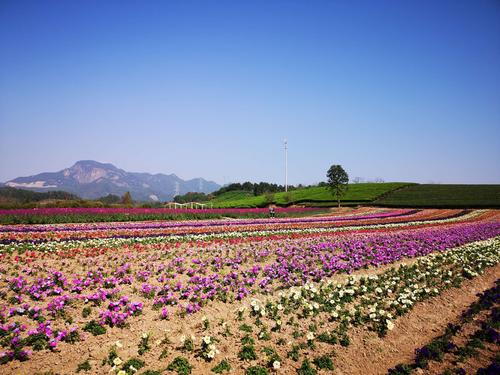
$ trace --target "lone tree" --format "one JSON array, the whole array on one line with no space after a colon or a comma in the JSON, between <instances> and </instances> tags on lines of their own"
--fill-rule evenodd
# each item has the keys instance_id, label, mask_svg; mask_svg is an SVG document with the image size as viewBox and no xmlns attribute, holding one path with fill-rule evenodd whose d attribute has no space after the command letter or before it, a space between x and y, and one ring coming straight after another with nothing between
<instances>
[{"instance_id":1,"label":"lone tree","mask_svg":"<svg viewBox=\"0 0 500 375\"><path fill-rule=\"evenodd\" d=\"M121 197L122 204L127 205L132 205L133 202L132 199L131 195L129 191L128 191Z\"/></svg>"},{"instance_id":2,"label":"lone tree","mask_svg":"<svg viewBox=\"0 0 500 375\"><path fill-rule=\"evenodd\" d=\"M348 175L342 167L341 165L332 165L329 169L327 173L328 181L327 180L328 187L336 198L338 203L338 207L340 207L340 198L344 195L348 188L348 183L349 179Z\"/></svg>"}]
</instances>

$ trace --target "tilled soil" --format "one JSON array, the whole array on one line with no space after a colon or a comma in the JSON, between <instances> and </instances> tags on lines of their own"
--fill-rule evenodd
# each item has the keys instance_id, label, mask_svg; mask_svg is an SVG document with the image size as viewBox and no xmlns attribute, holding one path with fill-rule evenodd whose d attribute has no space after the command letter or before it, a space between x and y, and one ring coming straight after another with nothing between
<instances>
[{"instance_id":1,"label":"tilled soil","mask_svg":"<svg viewBox=\"0 0 500 375\"><path fill-rule=\"evenodd\" d=\"M248 363L239 368L234 368L242 362L238 359L234 348L239 346L237 335L227 337L217 345L221 353L217 360L210 363L204 361L192 354L181 353L178 349L181 335L195 335L195 343L204 335L201 325L201 316L206 315L221 337L222 329L219 324L222 320L226 321L235 334L240 323L235 320L235 311L243 303L226 304L219 302L207 306L202 313L182 318L177 317L167 321L158 319L158 315L150 310L133 320L128 328L108 328L108 332L101 336L86 335L85 340L73 345L62 342L57 352L34 352L32 358L27 362L14 361L1 367L4 374L33 374L51 371L55 374L71 374L76 372L76 365L88 359L92 367L91 371L81 373L94 374L115 373L109 365L102 365L103 360L118 340L124 345L117 350L120 357L124 360L134 357L143 359L146 363L147 369L165 369L175 356L184 355L195 368L192 374L208 374L213 366L225 357L233 366L232 374L244 374L244 369L257 363ZM500 264L472 280L465 281L459 289L450 289L435 297L415 305L414 309L395 321L395 328L382 338L361 327L350 329L351 344L347 347L335 346L336 356L332 358L335 366L334 374L386 374L388 369L400 363L410 363L414 358L415 349L424 345L443 332L448 323L455 323L464 309L477 299L477 294L493 286L500 273ZM150 332L152 349L142 356L137 355L138 345L144 332ZM159 342L166 336L171 342L168 356L161 360L159 358L162 348ZM300 364L287 361L287 366L275 372L281 374L294 373ZM470 359L467 364L468 370L484 366L487 361L479 359ZM314 354L319 355L332 353L323 346L319 345ZM432 365L426 373L440 373L441 367ZM364 270L369 274L381 272L382 269ZM79 311L74 311L75 323L79 320Z\"/></svg>"},{"instance_id":2,"label":"tilled soil","mask_svg":"<svg viewBox=\"0 0 500 375\"><path fill-rule=\"evenodd\" d=\"M435 297L417 304L411 312L396 320L394 329L383 338L379 338L375 333L360 329L353 332L350 347L338 349L334 363L336 364L335 374L386 374L389 368L401 363L409 363L413 361L415 350L421 347L443 332L448 323L457 323L462 312L466 308L477 299L477 294L491 288L500 276L500 264L474 279L464 282L459 289L450 289ZM475 365L469 366L478 368L485 364L483 360L477 360ZM441 373L437 367L434 372L432 367L424 373Z\"/></svg>"}]
</instances>

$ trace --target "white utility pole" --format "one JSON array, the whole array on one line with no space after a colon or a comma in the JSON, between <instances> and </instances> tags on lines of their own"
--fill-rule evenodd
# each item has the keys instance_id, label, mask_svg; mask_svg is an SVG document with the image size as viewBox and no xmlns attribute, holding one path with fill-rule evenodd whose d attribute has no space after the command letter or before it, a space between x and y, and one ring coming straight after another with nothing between
<instances>
[{"instance_id":1,"label":"white utility pole","mask_svg":"<svg viewBox=\"0 0 500 375\"><path fill-rule=\"evenodd\" d=\"M288 140L284 139L284 143L285 159L285 192L287 192L288 182L287 163L287 149L288 149L287 145L287 141Z\"/></svg>"}]
</instances>

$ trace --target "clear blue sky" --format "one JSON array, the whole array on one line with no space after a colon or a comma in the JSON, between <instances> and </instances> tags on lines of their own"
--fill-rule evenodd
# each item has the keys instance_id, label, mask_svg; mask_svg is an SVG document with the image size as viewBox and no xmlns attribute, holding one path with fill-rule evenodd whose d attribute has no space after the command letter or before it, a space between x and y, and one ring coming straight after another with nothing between
<instances>
[{"instance_id":1,"label":"clear blue sky","mask_svg":"<svg viewBox=\"0 0 500 375\"><path fill-rule=\"evenodd\" d=\"M249 180L284 183L283 137L289 140L289 182L295 184L322 181L330 164L342 164L351 177L380 178L389 181L460 183L500 183L500 0L458 1L249 1L43 1L1 0L0 9L0 181L37 173L62 169L83 158L109 162L128 171L174 173L183 178L203 177L220 183Z\"/></svg>"}]
</instances>

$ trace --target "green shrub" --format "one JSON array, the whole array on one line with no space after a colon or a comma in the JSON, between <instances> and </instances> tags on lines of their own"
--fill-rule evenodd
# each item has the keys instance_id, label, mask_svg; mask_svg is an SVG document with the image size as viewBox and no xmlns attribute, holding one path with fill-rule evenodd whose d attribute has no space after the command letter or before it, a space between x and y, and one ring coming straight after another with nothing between
<instances>
[{"instance_id":1,"label":"green shrub","mask_svg":"<svg viewBox=\"0 0 500 375\"><path fill-rule=\"evenodd\" d=\"M48 339L46 335L42 333L38 333L38 334L31 335L26 338L23 340L23 344L27 346L32 346L33 350L38 351L46 349L48 346Z\"/></svg>"},{"instance_id":2,"label":"green shrub","mask_svg":"<svg viewBox=\"0 0 500 375\"><path fill-rule=\"evenodd\" d=\"M332 333L332 334L327 333L329 332L324 332L317 336L318 341L326 343L333 345L337 344L338 340L336 335Z\"/></svg>"},{"instance_id":3,"label":"green shrub","mask_svg":"<svg viewBox=\"0 0 500 375\"><path fill-rule=\"evenodd\" d=\"M297 371L298 375L316 375L317 373L317 372L311 365L308 359L305 359L302 364L300 368Z\"/></svg>"},{"instance_id":4,"label":"green shrub","mask_svg":"<svg viewBox=\"0 0 500 375\"><path fill-rule=\"evenodd\" d=\"M133 374L138 370L144 367L146 363L142 360L134 358L131 358L124 363L122 367L122 370L126 371L129 375Z\"/></svg>"},{"instance_id":5,"label":"green shrub","mask_svg":"<svg viewBox=\"0 0 500 375\"><path fill-rule=\"evenodd\" d=\"M313 363L320 369L324 369L333 370L334 368L333 363L330 357L326 355L323 356L319 357L318 357L313 360Z\"/></svg>"},{"instance_id":6,"label":"green shrub","mask_svg":"<svg viewBox=\"0 0 500 375\"><path fill-rule=\"evenodd\" d=\"M250 333L253 331L252 327L246 324L241 324L239 328L240 330L245 332Z\"/></svg>"},{"instance_id":7,"label":"green shrub","mask_svg":"<svg viewBox=\"0 0 500 375\"><path fill-rule=\"evenodd\" d=\"M89 332L95 336L104 334L107 332L106 328L94 320L89 321L82 330Z\"/></svg>"},{"instance_id":8,"label":"green shrub","mask_svg":"<svg viewBox=\"0 0 500 375\"><path fill-rule=\"evenodd\" d=\"M79 373L77 372L83 371L87 371L91 370L92 366L90 364L88 358L87 360L79 364L78 364L76 372Z\"/></svg>"},{"instance_id":9,"label":"green shrub","mask_svg":"<svg viewBox=\"0 0 500 375\"><path fill-rule=\"evenodd\" d=\"M231 369L231 367L230 365L226 360L222 360L219 364L212 368L212 372L219 374L223 373L224 371L228 371L228 373Z\"/></svg>"},{"instance_id":10,"label":"green shrub","mask_svg":"<svg viewBox=\"0 0 500 375\"><path fill-rule=\"evenodd\" d=\"M244 345L252 345L256 342L255 341L252 337L247 334L241 339L241 343Z\"/></svg>"},{"instance_id":11,"label":"green shrub","mask_svg":"<svg viewBox=\"0 0 500 375\"><path fill-rule=\"evenodd\" d=\"M188 360L186 358L182 357L177 357L168 365L167 370L172 371L176 371L178 375L187 375L191 373L193 366L189 364Z\"/></svg>"},{"instance_id":12,"label":"green shrub","mask_svg":"<svg viewBox=\"0 0 500 375\"><path fill-rule=\"evenodd\" d=\"M257 359L256 352L255 354L255 349L253 345L244 345L238 355L238 357L242 360L253 360Z\"/></svg>"}]
</instances>

